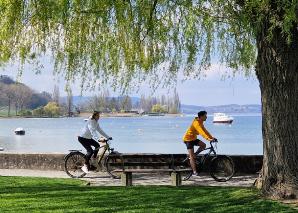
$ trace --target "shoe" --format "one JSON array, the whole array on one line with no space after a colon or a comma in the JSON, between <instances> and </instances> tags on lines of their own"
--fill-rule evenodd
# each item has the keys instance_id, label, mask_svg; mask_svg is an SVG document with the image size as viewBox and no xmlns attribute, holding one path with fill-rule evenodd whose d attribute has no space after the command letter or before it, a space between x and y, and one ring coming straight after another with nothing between
<instances>
[{"instance_id":1,"label":"shoe","mask_svg":"<svg viewBox=\"0 0 298 213\"><path fill-rule=\"evenodd\" d=\"M199 174L197 172L193 172L192 176L195 177L199 177Z\"/></svg>"},{"instance_id":2,"label":"shoe","mask_svg":"<svg viewBox=\"0 0 298 213\"><path fill-rule=\"evenodd\" d=\"M86 164L85 163L83 167L81 167L81 169L84 173L88 174L89 172L88 168Z\"/></svg>"},{"instance_id":3,"label":"shoe","mask_svg":"<svg viewBox=\"0 0 298 213\"><path fill-rule=\"evenodd\" d=\"M94 166L92 164L89 169L89 171L94 171L98 168Z\"/></svg>"}]
</instances>

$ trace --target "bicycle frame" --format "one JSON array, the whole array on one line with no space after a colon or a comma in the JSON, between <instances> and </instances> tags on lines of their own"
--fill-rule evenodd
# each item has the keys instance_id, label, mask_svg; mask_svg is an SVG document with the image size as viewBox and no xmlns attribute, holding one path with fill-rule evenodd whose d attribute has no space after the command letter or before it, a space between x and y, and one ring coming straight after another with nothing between
<instances>
[{"instance_id":1,"label":"bicycle frame","mask_svg":"<svg viewBox=\"0 0 298 213\"><path fill-rule=\"evenodd\" d=\"M100 148L98 148L94 150L99 150L103 148L104 149L102 153L100 155L98 159L98 162L97 162L99 165L104 156L107 150L108 150L110 154L112 150L112 153L114 149L112 147L111 149L108 141L104 141L105 144L104 145L99 147Z\"/></svg>"},{"instance_id":2,"label":"bicycle frame","mask_svg":"<svg viewBox=\"0 0 298 213\"><path fill-rule=\"evenodd\" d=\"M203 151L208 150L210 150L205 154L204 154L199 162L198 158L199 160L198 156L200 155L197 155L196 162L198 164L199 164L203 165L205 162L205 161L207 158L208 157L212 154L215 156L217 156L217 154L214 148L213 143L216 143L214 142L210 142L210 147L204 149Z\"/></svg>"}]
</instances>

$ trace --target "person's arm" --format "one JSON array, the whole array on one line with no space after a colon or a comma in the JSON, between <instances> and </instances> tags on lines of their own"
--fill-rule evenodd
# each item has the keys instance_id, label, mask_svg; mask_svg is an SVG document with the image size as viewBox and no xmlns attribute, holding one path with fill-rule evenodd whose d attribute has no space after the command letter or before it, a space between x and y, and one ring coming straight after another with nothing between
<instances>
[{"instance_id":1,"label":"person's arm","mask_svg":"<svg viewBox=\"0 0 298 213\"><path fill-rule=\"evenodd\" d=\"M111 138L100 128L100 127L98 123L97 124L97 131L103 136L107 139Z\"/></svg>"},{"instance_id":2,"label":"person's arm","mask_svg":"<svg viewBox=\"0 0 298 213\"><path fill-rule=\"evenodd\" d=\"M204 138L209 141L213 140L214 138L205 128L203 124L201 124L197 123L195 126L196 129L199 134Z\"/></svg>"},{"instance_id":3,"label":"person's arm","mask_svg":"<svg viewBox=\"0 0 298 213\"><path fill-rule=\"evenodd\" d=\"M96 141L100 140L99 139L97 132L97 122L94 120L90 120L88 124L88 129L89 129L92 136L92 140L93 139Z\"/></svg>"}]
</instances>

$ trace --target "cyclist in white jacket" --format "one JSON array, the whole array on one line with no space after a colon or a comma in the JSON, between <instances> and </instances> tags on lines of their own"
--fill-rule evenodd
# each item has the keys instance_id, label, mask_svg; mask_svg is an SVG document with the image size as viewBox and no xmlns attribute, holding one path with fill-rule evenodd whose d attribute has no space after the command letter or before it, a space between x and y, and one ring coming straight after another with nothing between
<instances>
[{"instance_id":1,"label":"cyclist in white jacket","mask_svg":"<svg viewBox=\"0 0 298 213\"><path fill-rule=\"evenodd\" d=\"M100 127L98 123L98 121L100 117L100 112L96 111L94 111L92 115L88 120L85 125L79 137L78 136L78 140L87 151L86 157L85 164L81 169L86 173L90 172L89 171L89 170L93 170L96 168L92 166L90 166L90 162L89 162L92 156L92 154L95 159L98 153L98 149L100 146L98 142L99 140L98 133L99 133L107 139L112 140L112 137L109 137ZM95 147L94 151L91 146Z\"/></svg>"}]
</instances>

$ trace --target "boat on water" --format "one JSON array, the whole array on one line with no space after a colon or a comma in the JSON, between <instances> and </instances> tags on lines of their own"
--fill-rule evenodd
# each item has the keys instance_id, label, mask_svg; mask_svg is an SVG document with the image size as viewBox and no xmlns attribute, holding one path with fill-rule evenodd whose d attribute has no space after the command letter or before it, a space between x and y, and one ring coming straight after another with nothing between
<instances>
[{"instance_id":1,"label":"boat on water","mask_svg":"<svg viewBox=\"0 0 298 213\"><path fill-rule=\"evenodd\" d=\"M231 124L233 122L234 118L229 116L224 113L214 113L213 119L213 123L224 123Z\"/></svg>"},{"instance_id":2,"label":"boat on water","mask_svg":"<svg viewBox=\"0 0 298 213\"><path fill-rule=\"evenodd\" d=\"M25 130L23 128L19 127L20 128L16 128L14 131L16 135L25 135Z\"/></svg>"}]
</instances>

